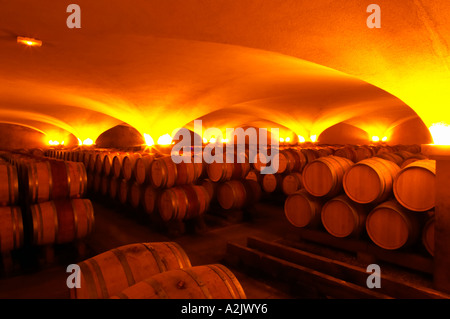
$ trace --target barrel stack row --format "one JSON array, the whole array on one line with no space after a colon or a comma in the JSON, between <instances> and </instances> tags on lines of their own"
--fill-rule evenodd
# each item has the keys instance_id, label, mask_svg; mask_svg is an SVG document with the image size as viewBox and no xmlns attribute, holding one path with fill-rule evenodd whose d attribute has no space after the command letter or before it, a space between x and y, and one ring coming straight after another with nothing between
<instances>
[{"instance_id":1,"label":"barrel stack row","mask_svg":"<svg viewBox=\"0 0 450 319\"><path fill-rule=\"evenodd\" d=\"M188 256L181 246L174 242L155 242L153 243L141 243L126 245L110 250L88 259L78 264L81 270L80 275L80 288L72 288L69 293L72 299L160 299L245 299L246 295L241 285L232 272L224 266L219 264L192 266Z\"/></svg>"},{"instance_id":2,"label":"barrel stack row","mask_svg":"<svg viewBox=\"0 0 450 319\"><path fill-rule=\"evenodd\" d=\"M92 232L94 223L94 211L91 201L85 198L87 183L86 171L82 163L57 160L52 160L37 156L31 156L27 154L7 152L2 152L1 157L9 163L8 179L15 179L9 185L14 185L14 205L18 205L14 209L14 214L10 214L14 220L13 228L16 233L16 237L22 239L14 241L24 246L51 246L55 244L62 244L76 242L86 237Z\"/></svg>"},{"instance_id":3,"label":"barrel stack row","mask_svg":"<svg viewBox=\"0 0 450 319\"><path fill-rule=\"evenodd\" d=\"M305 166L302 173L303 188L288 196L285 202L285 215L292 225L299 227L323 227L327 232L336 237L369 237L372 242L385 249L393 250L411 246L421 242L429 253L433 255L435 189L435 161L405 154L402 162L397 162L396 153L383 152L381 156L374 156L359 161L355 163L347 158L334 155L317 159Z\"/></svg>"},{"instance_id":4,"label":"barrel stack row","mask_svg":"<svg viewBox=\"0 0 450 319\"><path fill-rule=\"evenodd\" d=\"M24 243L24 234L22 216L22 210L19 204L19 181L16 167L10 164L6 161L0 158L0 254L6 256L11 252L22 247Z\"/></svg>"}]
</instances>

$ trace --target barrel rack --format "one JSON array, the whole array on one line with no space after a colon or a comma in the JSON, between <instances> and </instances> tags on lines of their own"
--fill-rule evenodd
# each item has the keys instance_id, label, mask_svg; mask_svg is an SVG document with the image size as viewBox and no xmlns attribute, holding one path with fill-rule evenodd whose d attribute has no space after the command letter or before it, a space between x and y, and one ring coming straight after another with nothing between
<instances>
[{"instance_id":1,"label":"barrel rack","mask_svg":"<svg viewBox=\"0 0 450 319\"><path fill-rule=\"evenodd\" d=\"M332 240L337 248L345 248L357 254L358 263L350 263L344 260L338 260L333 253L329 255L322 250L313 251L308 242L330 244L330 236L314 231L306 231L301 233L302 240L281 239L274 241L268 241L260 238L248 237L246 245L229 242L227 246L226 263L234 267L238 267L253 275L269 277L275 281L281 281L287 284L290 290L297 292L303 297L311 298L368 299L389 299L393 298L408 299L449 299L450 295L432 288L428 285L419 282L409 283L389 273L384 273L381 264L381 288L368 289L366 282L370 274L362 264L368 265L378 260L384 260L404 266L408 266L429 273L432 269L431 260L410 254L391 254L378 249L370 244L347 240L339 241ZM343 241L348 242L344 246Z\"/></svg>"}]
</instances>

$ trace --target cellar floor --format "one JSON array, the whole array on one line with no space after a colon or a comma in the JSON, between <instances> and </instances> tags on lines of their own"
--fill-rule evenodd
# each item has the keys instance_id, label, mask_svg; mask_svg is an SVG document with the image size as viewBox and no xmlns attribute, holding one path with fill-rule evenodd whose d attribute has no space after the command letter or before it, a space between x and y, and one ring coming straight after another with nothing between
<instances>
[{"instance_id":1,"label":"cellar floor","mask_svg":"<svg viewBox=\"0 0 450 319\"><path fill-rule=\"evenodd\" d=\"M148 218L138 216L128 208L124 208L117 204L99 199L92 199L96 218L94 231L85 241L85 258L77 258L76 249L72 244L55 247L53 263L41 262L45 253L41 250L34 250L35 258L30 261L20 259L19 266L15 268L11 275L0 278L0 299L61 299L70 298L66 282L67 277L66 268L69 264L75 263L113 248L132 243L145 242L174 241L181 245L188 255L193 266L197 266L216 263L222 263L225 255L227 242L245 244L247 237L255 236L269 240L274 240L282 237L290 227L283 214L282 204L260 204L242 218L238 212L230 212L228 216L207 215L205 219L206 228L201 231L192 230L188 224L183 234L174 234L151 224ZM270 282L257 276L250 276L237 269L230 267L242 285L248 298L263 299L288 299L297 297L287 292L283 284Z\"/></svg>"}]
</instances>

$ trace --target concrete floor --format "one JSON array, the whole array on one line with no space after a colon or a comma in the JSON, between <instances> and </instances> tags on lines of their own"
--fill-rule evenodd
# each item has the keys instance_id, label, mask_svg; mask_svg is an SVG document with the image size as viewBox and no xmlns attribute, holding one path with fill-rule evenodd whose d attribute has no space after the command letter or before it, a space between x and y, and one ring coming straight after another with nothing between
<instances>
[{"instance_id":1,"label":"concrete floor","mask_svg":"<svg viewBox=\"0 0 450 319\"><path fill-rule=\"evenodd\" d=\"M200 232L192 231L187 224L185 234L179 235L168 235L167 231L151 223L148 218L136 214L136 212L112 202L99 199L93 199L96 220L94 232L85 240L86 246L86 252L85 259L113 248L132 243L145 242L174 241L181 245L188 255L193 266L217 263L223 263L226 250L226 245L228 241L244 244L248 236L256 236L269 240L282 238L291 227L285 219L281 203L260 203L244 216L250 217L240 221L229 221L233 218L218 217L210 213L205 218L206 229ZM0 299L6 298L19 299L62 299L70 297L66 282L67 277L66 268L69 264L80 262L83 258L77 258L76 249L73 245L62 245L55 248L55 261L50 264L43 264L35 261L45 253L35 247L30 254L34 254L32 258L18 255L22 265L9 276L0 278ZM242 272L238 269L230 268L239 280L248 298L254 299L283 299L294 298L282 284L274 283ZM238 217L241 215L230 212L230 216Z\"/></svg>"}]
</instances>

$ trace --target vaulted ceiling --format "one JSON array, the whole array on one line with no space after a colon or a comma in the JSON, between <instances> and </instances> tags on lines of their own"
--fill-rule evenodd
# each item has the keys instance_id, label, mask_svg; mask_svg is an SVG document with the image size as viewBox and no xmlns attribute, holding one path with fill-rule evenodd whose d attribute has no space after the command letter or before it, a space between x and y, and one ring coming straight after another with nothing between
<instances>
[{"instance_id":1,"label":"vaulted ceiling","mask_svg":"<svg viewBox=\"0 0 450 319\"><path fill-rule=\"evenodd\" d=\"M427 127L436 122L450 121L450 63L448 42L450 38L450 2L443 0L376 0L381 9L381 29L369 29L366 24L368 1L294 0L137 0L133 1L103 0L51 1L0 0L0 122L26 126L51 136L72 134L82 140L88 138L96 139L101 133L121 123L126 123L139 131L157 137L184 126L192 129L193 120L202 119L204 128L215 126L222 129L239 126L276 127L283 131L305 136L318 135L338 123L350 124L372 135L388 135L400 124L415 120ZM74 2L81 7L81 29L69 29L66 24L67 6ZM17 44L17 36L33 37L43 41L42 47L29 47Z\"/></svg>"}]
</instances>

